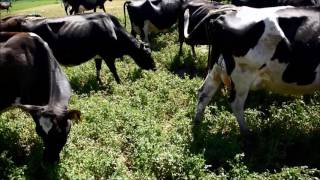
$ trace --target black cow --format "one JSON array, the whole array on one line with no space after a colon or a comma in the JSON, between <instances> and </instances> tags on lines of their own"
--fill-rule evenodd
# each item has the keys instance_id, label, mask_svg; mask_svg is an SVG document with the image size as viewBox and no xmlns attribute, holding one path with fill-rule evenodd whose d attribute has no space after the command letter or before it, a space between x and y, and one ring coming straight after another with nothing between
<instances>
[{"instance_id":1,"label":"black cow","mask_svg":"<svg viewBox=\"0 0 320 180\"><path fill-rule=\"evenodd\" d=\"M13 7L12 6L10 1L6 2L8 1L3 1L5 2L0 2L0 10L2 10L6 9L8 14L9 11L9 8Z\"/></svg>"},{"instance_id":2,"label":"black cow","mask_svg":"<svg viewBox=\"0 0 320 180\"><path fill-rule=\"evenodd\" d=\"M144 1L126 1L123 6L124 10L125 22L126 25L126 18L125 7L127 7L128 14L131 22L131 34L135 36L139 34L144 42L150 43L149 42L148 36L150 32L162 32L167 30L176 23L181 10L182 4L184 0L146 0Z\"/></svg>"},{"instance_id":3,"label":"black cow","mask_svg":"<svg viewBox=\"0 0 320 180\"><path fill-rule=\"evenodd\" d=\"M192 47L192 52L194 57L195 57L195 53L194 46L197 45L209 45L207 31L205 26L205 22L202 22L202 23L198 25L199 22L208 14L210 10L221 8L223 5L222 3L214 1L209 2L208 0L190 0L192 1L187 1L183 4L181 13L179 17L178 29L179 33L179 40L180 44L179 55L180 53L181 55L182 51L183 42L185 42ZM193 34L192 38L185 38L183 34L184 34L184 23L189 28L185 30L191 32L197 25L200 26L196 28L196 32L193 32Z\"/></svg>"},{"instance_id":4,"label":"black cow","mask_svg":"<svg viewBox=\"0 0 320 180\"><path fill-rule=\"evenodd\" d=\"M0 91L0 112L15 105L30 113L36 124L36 131L43 139L45 148L43 155L45 161L51 163L59 160L59 154L66 142L71 126L71 119L80 118L80 112L74 110L70 111L67 109L69 100L71 95L71 89L68 80L60 68L49 47L46 42L42 40L39 36L33 33L24 33L0 32L0 82L1 86Z\"/></svg>"},{"instance_id":5,"label":"black cow","mask_svg":"<svg viewBox=\"0 0 320 180\"><path fill-rule=\"evenodd\" d=\"M115 59L124 55L130 55L139 66L144 69L155 69L155 64L151 56L151 52L150 48L146 47L144 43L140 42L133 37L122 27L117 18L111 15L103 13L93 13L91 14L86 14L62 17L60 18L22 18L18 16L8 19L4 22L0 23L0 28L4 31L30 31L36 33L47 41L55 56L59 62L64 65L78 65L87 61L97 55L103 58L109 68L113 74L117 82L120 83L120 79L116 71L115 63ZM97 79L100 80L101 59L96 60Z\"/></svg>"},{"instance_id":6,"label":"black cow","mask_svg":"<svg viewBox=\"0 0 320 180\"><path fill-rule=\"evenodd\" d=\"M71 7L71 9L69 12L70 15L74 14L72 13L79 14L77 13L82 12L85 10L91 10L93 9L95 13L96 11L96 9L99 5L99 8L106 12L104 5L106 1L107 0L62 0L63 2L66 14L68 15L68 8ZM113 0L108 0L111 1Z\"/></svg>"},{"instance_id":7,"label":"black cow","mask_svg":"<svg viewBox=\"0 0 320 180\"><path fill-rule=\"evenodd\" d=\"M195 118L195 122L199 123L205 108L221 84L223 83L231 88L231 107L240 126L241 133L247 133L248 131L244 117L244 104L250 89L265 88L283 94L305 94L314 92L320 90L320 7L305 7L297 8L290 6L281 6L277 7L256 9L243 6L242 7L226 9L223 11L212 12L216 17L208 21L209 31L211 35L213 49L216 54L209 65L210 70L202 86L199 91L198 104Z\"/></svg>"},{"instance_id":8,"label":"black cow","mask_svg":"<svg viewBox=\"0 0 320 180\"><path fill-rule=\"evenodd\" d=\"M320 0L231 0L231 3L237 6L246 6L258 8L268 7L281 6L285 5L300 6L305 6L320 5Z\"/></svg>"}]
</instances>

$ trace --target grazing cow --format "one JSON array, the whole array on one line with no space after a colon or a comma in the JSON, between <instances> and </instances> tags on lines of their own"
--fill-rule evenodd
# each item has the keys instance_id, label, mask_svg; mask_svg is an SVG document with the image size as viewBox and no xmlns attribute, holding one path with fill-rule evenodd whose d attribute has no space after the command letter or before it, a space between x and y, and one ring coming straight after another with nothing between
<instances>
[{"instance_id":1,"label":"grazing cow","mask_svg":"<svg viewBox=\"0 0 320 180\"><path fill-rule=\"evenodd\" d=\"M190 0L192 1L187 1L183 4L181 13L179 19L178 27L179 35L179 40L180 44L179 55L180 53L181 55L182 51L183 42L185 42L192 47L192 53L195 58L195 53L194 46L197 45L208 45L209 43L207 37L207 33L205 25L205 22L201 23L201 25L195 30L198 32L193 32L192 40L191 38L186 38L183 36L184 28L184 24L188 24L188 31L190 31L195 28L195 27L209 12L211 10L219 8L224 5L222 3L214 1L209 2L208 0Z\"/></svg>"},{"instance_id":2,"label":"grazing cow","mask_svg":"<svg viewBox=\"0 0 320 180\"><path fill-rule=\"evenodd\" d=\"M305 6L320 5L320 0L231 0L231 3L237 6L246 6L258 8L268 7L281 6L287 5L296 6Z\"/></svg>"},{"instance_id":3,"label":"grazing cow","mask_svg":"<svg viewBox=\"0 0 320 180\"><path fill-rule=\"evenodd\" d=\"M230 97L232 110L239 124L241 133L247 133L248 131L244 117L244 104L250 89L265 88L272 91L284 94L305 94L312 93L320 89L320 7L307 7L295 8L291 6L283 6L258 9L241 6L243 7L225 9L223 14L217 16L209 21L208 26L212 41L212 44L215 54L209 66L210 70L202 86L199 91L198 103L194 122L199 123L205 108L221 84L223 83L231 89ZM211 14L221 13L217 11ZM193 36L186 33L186 35Z\"/></svg>"},{"instance_id":4,"label":"grazing cow","mask_svg":"<svg viewBox=\"0 0 320 180\"><path fill-rule=\"evenodd\" d=\"M1 86L0 91L0 112L15 105L30 113L36 124L36 131L43 139L45 148L43 155L44 161L52 163L59 160L59 154L63 147L66 143L68 134L71 127L71 119L80 118L80 112L75 110L67 110L69 100L71 95L71 89L68 80L60 68L49 47L45 41L37 35L33 33L26 33L0 32L0 82Z\"/></svg>"},{"instance_id":5,"label":"grazing cow","mask_svg":"<svg viewBox=\"0 0 320 180\"><path fill-rule=\"evenodd\" d=\"M96 9L99 5L99 8L106 12L104 5L104 3L107 1L105 0L63 0L63 2L65 9L66 14L68 15L68 10L69 6L71 6L71 10L69 12L70 15L74 14L72 13L79 14L77 13L82 12L85 10L91 10L93 9L95 13L96 11ZM113 0L108 0L111 1Z\"/></svg>"},{"instance_id":6,"label":"grazing cow","mask_svg":"<svg viewBox=\"0 0 320 180\"><path fill-rule=\"evenodd\" d=\"M9 8L12 7L11 2L0 2L0 10L2 10L6 9L8 14L9 11Z\"/></svg>"},{"instance_id":7,"label":"grazing cow","mask_svg":"<svg viewBox=\"0 0 320 180\"><path fill-rule=\"evenodd\" d=\"M4 31L30 31L35 33L42 37L48 43L59 63L66 65L78 65L85 62L98 55L104 60L118 83L120 83L120 79L116 71L115 63L115 59L124 55L130 55L139 66L144 69L155 69L155 64L151 56L151 52L150 48L130 35L121 25L116 17L103 13L93 13L91 14L86 14L62 17L60 18L22 18L19 16L8 19L0 24L0 28ZM102 60L100 59L96 59L96 71L97 78L100 82L100 72Z\"/></svg>"},{"instance_id":8,"label":"grazing cow","mask_svg":"<svg viewBox=\"0 0 320 180\"><path fill-rule=\"evenodd\" d=\"M177 22L181 9L184 0L145 0L141 1L126 1L123 6L124 10L125 22L126 27L126 18L125 7L127 7L129 18L131 22L131 34L135 36L139 34L143 40L145 42L149 43L148 35L152 32L154 33L166 31Z\"/></svg>"},{"instance_id":9,"label":"grazing cow","mask_svg":"<svg viewBox=\"0 0 320 180\"><path fill-rule=\"evenodd\" d=\"M66 15L70 15L68 14L72 15L67 11L71 11L72 7L71 6L67 0L62 0L62 4L63 4Z\"/></svg>"}]
</instances>

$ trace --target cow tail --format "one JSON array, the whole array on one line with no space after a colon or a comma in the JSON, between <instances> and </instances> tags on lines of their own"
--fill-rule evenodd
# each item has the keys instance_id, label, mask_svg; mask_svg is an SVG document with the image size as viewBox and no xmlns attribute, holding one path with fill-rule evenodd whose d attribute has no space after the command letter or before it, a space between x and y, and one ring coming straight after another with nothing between
<instances>
[{"instance_id":1,"label":"cow tail","mask_svg":"<svg viewBox=\"0 0 320 180\"><path fill-rule=\"evenodd\" d=\"M210 10L207 15L200 20L189 34L185 29L184 34L184 35L187 39L188 38L192 35L193 32L197 30L200 25L206 21L207 21L207 19L211 16L215 14L219 14L221 15L227 12L228 11L237 11L237 7L233 5L225 5L218 8L219 9ZM189 14L188 14L189 12L186 13L184 17L185 19L188 18ZM215 18L218 19L220 18Z\"/></svg>"},{"instance_id":2,"label":"cow tail","mask_svg":"<svg viewBox=\"0 0 320 180\"><path fill-rule=\"evenodd\" d=\"M219 58L221 54L220 50L218 49L221 47L217 47L213 48L214 43L213 40L212 33L209 33L213 31L209 28L211 28L210 23L207 23L205 26L205 30L206 36L208 40L208 53L207 68L208 74L211 71L214 65L215 64L217 63Z\"/></svg>"},{"instance_id":3,"label":"cow tail","mask_svg":"<svg viewBox=\"0 0 320 180\"><path fill-rule=\"evenodd\" d=\"M131 3L131 1L127 1L123 3L125 4L123 6L124 16L124 26L126 29L126 9L125 11L127 4Z\"/></svg>"}]
</instances>

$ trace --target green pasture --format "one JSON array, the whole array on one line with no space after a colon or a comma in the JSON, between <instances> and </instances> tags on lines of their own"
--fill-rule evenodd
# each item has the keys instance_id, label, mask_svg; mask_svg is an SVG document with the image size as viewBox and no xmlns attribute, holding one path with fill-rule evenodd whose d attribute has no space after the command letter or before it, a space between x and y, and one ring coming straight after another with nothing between
<instances>
[{"instance_id":1,"label":"green pasture","mask_svg":"<svg viewBox=\"0 0 320 180\"><path fill-rule=\"evenodd\" d=\"M197 60L192 59L189 47L185 45L183 56L178 56L177 32L174 27L170 32L152 36L152 54L158 68L155 72L141 70L128 55L116 61L116 66L123 84L117 84L104 63L101 73L103 84L99 85L95 79L95 68L93 60L76 67L63 67L73 89L73 95L70 104L70 109L79 109L82 113L82 120L78 123L74 123L69 136L68 142L61 153L61 162L44 170L40 165L42 154L42 142L35 132L35 125L30 116L17 109L12 109L0 114L0 179L162 179L320 179L320 93L305 97L287 97L263 91L251 92L247 101L245 114L248 125L255 135L250 141L254 149L246 154L243 149L243 139L240 135L238 125L227 102L228 92L222 89L206 109L202 124L198 127L193 127L191 123L196 107L197 91L206 76L206 47L197 47ZM9 13L1 10L1 17L10 15L36 13L46 16L65 16L64 11L59 1L51 0L17 0ZM122 7L124 0L106 1L106 9L124 22Z\"/></svg>"},{"instance_id":2,"label":"green pasture","mask_svg":"<svg viewBox=\"0 0 320 180\"><path fill-rule=\"evenodd\" d=\"M37 7L45 5L49 5L58 3L62 2L59 0L12 0L12 8L10 10L14 12L25 9Z\"/></svg>"}]
</instances>

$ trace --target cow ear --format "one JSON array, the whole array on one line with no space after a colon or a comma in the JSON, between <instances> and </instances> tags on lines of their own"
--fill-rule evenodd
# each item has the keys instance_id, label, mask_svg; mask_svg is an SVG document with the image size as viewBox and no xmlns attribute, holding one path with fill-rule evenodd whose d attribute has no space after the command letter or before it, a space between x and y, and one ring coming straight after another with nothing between
<instances>
[{"instance_id":1,"label":"cow ear","mask_svg":"<svg viewBox=\"0 0 320 180\"><path fill-rule=\"evenodd\" d=\"M28 113L40 112L45 110L47 106L43 106L31 105L27 105L17 104L16 106L20 108L25 111L30 112Z\"/></svg>"},{"instance_id":2,"label":"cow ear","mask_svg":"<svg viewBox=\"0 0 320 180\"><path fill-rule=\"evenodd\" d=\"M79 122L81 119L81 112L78 110L70 110L66 113L68 113L67 116L68 119L71 119L75 121L75 122Z\"/></svg>"}]
</instances>

